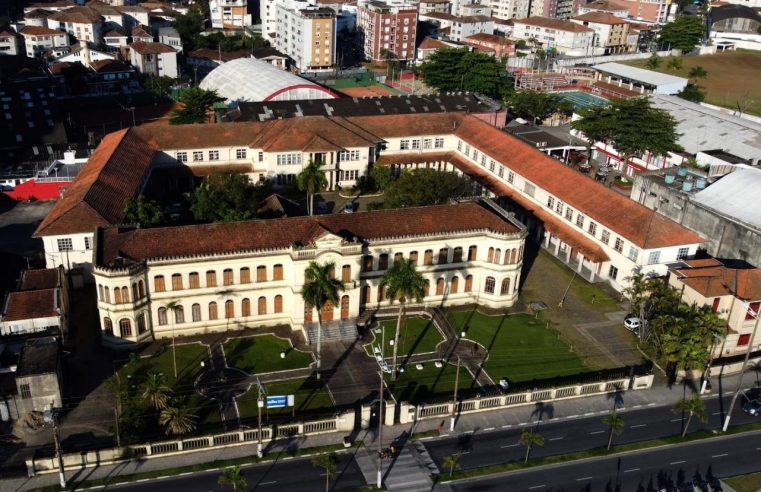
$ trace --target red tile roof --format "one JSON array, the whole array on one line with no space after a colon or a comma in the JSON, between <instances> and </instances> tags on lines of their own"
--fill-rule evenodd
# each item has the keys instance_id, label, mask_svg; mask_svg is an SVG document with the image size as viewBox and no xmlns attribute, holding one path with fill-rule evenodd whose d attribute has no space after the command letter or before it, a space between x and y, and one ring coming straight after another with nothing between
<instances>
[{"instance_id":1,"label":"red tile roof","mask_svg":"<svg viewBox=\"0 0 761 492\"><path fill-rule=\"evenodd\" d=\"M48 289L52 289L59 286L59 271L55 268L50 269L43 269L27 270L22 273L21 284L18 290L22 291Z\"/></svg>"},{"instance_id":2,"label":"red tile roof","mask_svg":"<svg viewBox=\"0 0 761 492\"><path fill-rule=\"evenodd\" d=\"M6 301L5 312L1 321L15 321L58 316L56 309L56 304L57 289L44 289L9 293Z\"/></svg>"},{"instance_id":3,"label":"red tile roof","mask_svg":"<svg viewBox=\"0 0 761 492\"><path fill-rule=\"evenodd\" d=\"M91 24L99 22L103 19L101 15L88 7L76 6L54 14L48 17L48 19L57 21L70 23Z\"/></svg>"},{"instance_id":4,"label":"red tile roof","mask_svg":"<svg viewBox=\"0 0 761 492\"><path fill-rule=\"evenodd\" d=\"M439 40L426 36L423 40L417 48L421 50L438 49L451 47L443 42Z\"/></svg>"},{"instance_id":5,"label":"red tile roof","mask_svg":"<svg viewBox=\"0 0 761 492\"><path fill-rule=\"evenodd\" d=\"M53 29L45 27L39 26L25 26L20 32L21 36L33 35L31 36L48 35L57 35L68 36L67 33Z\"/></svg>"},{"instance_id":6,"label":"red tile roof","mask_svg":"<svg viewBox=\"0 0 761 492\"><path fill-rule=\"evenodd\" d=\"M37 228L34 236L43 236L91 232L98 226L118 223L122 220L124 201L137 193L144 176L149 167L156 149L140 138L134 130L126 129L106 135L72 184Z\"/></svg>"},{"instance_id":7,"label":"red tile roof","mask_svg":"<svg viewBox=\"0 0 761 492\"><path fill-rule=\"evenodd\" d=\"M707 298L733 295L745 301L756 301L761 300L761 269L756 268L744 269L735 269L726 267L716 261L720 265L706 262L704 266L695 266L696 262L687 262L689 266L685 268L672 268L671 271L681 282Z\"/></svg>"},{"instance_id":8,"label":"red tile roof","mask_svg":"<svg viewBox=\"0 0 761 492\"><path fill-rule=\"evenodd\" d=\"M108 265L117 258L138 261L149 259L243 252L308 245L327 232L341 237L349 241L364 241L436 234L443 235L470 231L487 230L499 233L519 233L520 229L479 203L469 202L452 205L444 205L363 212L352 214L339 214L174 227L169 230L162 228L140 229L123 229L111 227L100 230L98 238L97 265ZM169 234L172 238L171 242L167 240Z\"/></svg>"},{"instance_id":9,"label":"red tile roof","mask_svg":"<svg viewBox=\"0 0 761 492\"><path fill-rule=\"evenodd\" d=\"M593 23L612 25L623 24L627 23L625 19L606 12L598 11L591 11L577 16L572 19Z\"/></svg>"},{"instance_id":10,"label":"red tile roof","mask_svg":"<svg viewBox=\"0 0 761 492\"><path fill-rule=\"evenodd\" d=\"M16 31L11 27L9 26L3 27L5 28L0 29L0 37L13 37L16 35Z\"/></svg>"},{"instance_id":11,"label":"red tile roof","mask_svg":"<svg viewBox=\"0 0 761 492\"><path fill-rule=\"evenodd\" d=\"M162 43L153 43L155 42L148 43L141 41L130 43L128 46L141 55L152 54L172 53L176 53L176 50L170 46L166 45Z\"/></svg>"},{"instance_id":12,"label":"red tile roof","mask_svg":"<svg viewBox=\"0 0 761 492\"><path fill-rule=\"evenodd\" d=\"M464 39L465 42L480 42L496 44L506 46L514 45L516 43L514 41L502 36L486 33L478 33L465 37Z\"/></svg>"},{"instance_id":13,"label":"red tile roof","mask_svg":"<svg viewBox=\"0 0 761 492\"><path fill-rule=\"evenodd\" d=\"M593 32L593 29L568 21L559 19L536 16L520 19L514 19L514 24L520 24L536 26L571 32Z\"/></svg>"},{"instance_id":14,"label":"red tile roof","mask_svg":"<svg viewBox=\"0 0 761 492\"><path fill-rule=\"evenodd\" d=\"M628 6L624 4L617 2L613 0L595 0L582 6L583 8L588 9L600 10L609 11L628 11Z\"/></svg>"},{"instance_id":15,"label":"red tile roof","mask_svg":"<svg viewBox=\"0 0 761 492\"><path fill-rule=\"evenodd\" d=\"M202 59L225 62L241 58L246 58L250 57L250 53L245 50L240 50L229 52L219 52L218 50L206 49L197 49L187 54L187 58L193 58Z\"/></svg>"},{"instance_id":16,"label":"red tile roof","mask_svg":"<svg viewBox=\"0 0 761 492\"><path fill-rule=\"evenodd\" d=\"M127 64L117 60L112 60L107 59L103 60L98 60L90 63L91 68L97 72L101 73L112 72L133 72L134 68Z\"/></svg>"}]
</instances>

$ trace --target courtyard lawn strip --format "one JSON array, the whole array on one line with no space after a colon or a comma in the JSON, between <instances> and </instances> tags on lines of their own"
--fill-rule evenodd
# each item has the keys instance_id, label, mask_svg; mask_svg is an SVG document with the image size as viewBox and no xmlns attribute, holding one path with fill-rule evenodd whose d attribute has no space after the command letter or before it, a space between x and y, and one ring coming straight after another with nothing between
<instances>
[{"instance_id":1,"label":"courtyard lawn strip","mask_svg":"<svg viewBox=\"0 0 761 492\"><path fill-rule=\"evenodd\" d=\"M442 368L437 368L433 362L424 362L422 371L415 368L415 364L409 364L404 367L404 371L398 375L396 381L392 382L390 374L383 374L388 388L393 394L397 401L406 401L414 404L439 402L453 399L457 368L453 364L444 364ZM478 386L466 368L463 365L460 369L459 394L463 397L473 393Z\"/></svg>"},{"instance_id":2,"label":"courtyard lawn strip","mask_svg":"<svg viewBox=\"0 0 761 492\"><path fill-rule=\"evenodd\" d=\"M318 380L311 376L307 378L294 379L272 382L263 384L266 394L263 399L267 396L284 395L294 395L295 407L273 408L262 408L262 418L263 424L278 423L287 423L291 421L291 415L295 415L295 421L314 420L331 416L336 412L333 400L323 380ZM254 383L247 392L236 399L241 420L249 426L257 424L257 411L258 389Z\"/></svg>"},{"instance_id":3,"label":"courtyard lawn strip","mask_svg":"<svg viewBox=\"0 0 761 492\"><path fill-rule=\"evenodd\" d=\"M738 476L723 480L725 483L731 487L737 492L758 492L761 488L761 472Z\"/></svg>"},{"instance_id":4,"label":"courtyard lawn strip","mask_svg":"<svg viewBox=\"0 0 761 492\"><path fill-rule=\"evenodd\" d=\"M264 373L295 369L306 368L314 361L311 354L295 350L289 340L281 338L268 334L229 339L223 345L228 366L243 370L250 374ZM280 357L285 352L285 358Z\"/></svg>"},{"instance_id":5,"label":"courtyard lawn strip","mask_svg":"<svg viewBox=\"0 0 761 492\"><path fill-rule=\"evenodd\" d=\"M438 344L443 341L443 338L431 320L421 317L409 317L401 323L398 349L398 357L405 357L415 354L434 353ZM375 339L371 344L364 345L368 355L373 356L373 346L380 346L382 339L386 338L385 357L391 357L393 353L393 346L389 343L394 337L396 329L396 318L381 321L377 329L373 331ZM385 337L382 334L380 330L385 330Z\"/></svg>"},{"instance_id":6,"label":"courtyard lawn strip","mask_svg":"<svg viewBox=\"0 0 761 492\"><path fill-rule=\"evenodd\" d=\"M488 357L483 366L489 376L496 382L501 378L506 378L512 382L520 382L579 374L589 372L582 360L560 336L558 331L548 327L548 322L526 314L488 316L476 311L449 312L448 319L457 334L466 331L466 339L476 341L483 347L478 354L483 357L488 351Z\"/></svg>"}]
</instances>

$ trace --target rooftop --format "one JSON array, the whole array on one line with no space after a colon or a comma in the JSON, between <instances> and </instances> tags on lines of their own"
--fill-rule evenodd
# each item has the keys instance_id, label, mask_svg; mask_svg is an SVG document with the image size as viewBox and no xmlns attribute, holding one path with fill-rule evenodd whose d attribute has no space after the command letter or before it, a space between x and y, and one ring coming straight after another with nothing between
<instances>
[{"instance_id":1,"label":"rooftop","mask_svg":"<svg viewBox=\"0 0 761 492\"><path fill-rule=\"evenodd\" d=\"M47 18L61 22L72 23L91 24L99 22L102 20L102 16L94 10L88 7L76 6L54 14Z\"/></svg>"},{"instance_id":2,"label":"rooftop","mask_svg":"<svg viewBox=\"0 0 761 492\"><path fill-rule=\"evenodd\" d=\"M59 286L59 271L55 268L50 269L45 269L25 270L22 274L20 286L18 290L23 291L49 289L53 289Z\"/></svg>"},{"instance_id":3,"label":"rooftop","mask_svg":"<svg viewBox=\"0 0 761 492\"><path fill-rule=\"evenodd\" d=\"M142 41L138 41L130 44L128 46L141 55L152 54L172 53L176 53L175 49L167 45L162 43L158 43L154 42L148 43Z\"/></svg>"},{"instance_id":4,"label":"rooftop","mask_svg":"<svg viewBox=\"0 0 761 492\"><path fill-rule=\"evenodd\" d=\"M581 6L581 8L585 9L607 11L628 11L628 6L624 4L617 2L614 0L594 0L591 2Z\"/></svg>"},{"instance_id":5,"label":"rooftop","mask_svg":"<svg viewBox=\"0 0 761 492\"><path fill-rule=\"evenodd\" d=\"M590 67L595 70L654 86L668 85L673 84L686 83L688 79L645 69L631 66L613 62L603 63Z\"/></svg>"},{"instance_id":6,"label":"rooftop","mask_svg":"<svg viewBox=\"0 0 761 492\"><path fill-rule=\"evenodd\" d=\"M592 23L612 25L621 24L627 24L626 20L622 18L607 12L597 11L591 11L572 18L576 20Z\"/></svg>"},{"instance_id":7,"label":"rooftop","mask_svg":"<svg viewBox=\"0 0 761 492\"><path fill-rule=\"evenodd\" d=\"M250 52L243 50L238 50L230 52L222 52L215 50L202 48L192 51L187 54L187 58L194 58L225 62L241 58L247 58L250 56Z\"/></svg>"},{"instance_id":8,"label":"rooftop","mask_svg":"<svg viewBox=\"0 0 761 492\"><path fill-rule=\"evenodd\" d=\"M539 16L534 16L522 19L514 19L514 25L520 24L536 26L558 30L573 32L594 32L592 29L570 21L558 19Z\"/></svg>"},{"instance_id":9,"label":"rooftop","mask_svg":"<svg viewBox=\"0 0 761 492\"><path fill-rule=\"evenodd\" d=\"M692 200L729 218L749 224L756 228L761 230L761 201L758 194L761 189L761 169L741 164L735 165L735 171L724 176L703 190L693 195Z\"/></svg>"},{"instance_id":10,"label":"rooftop","mask_svg":"<svg viewBox=\"0 0 761 492\"><path fill-rule=\"evenodd\" d=\"M671 273L677 276L683 283L699 293L704 297L717 297L729 295L733 295L745 301L754 301L761 300L761 269L756 268L738 269L727 267L717 260L710 261L698 260L684 262L679 266L670 269Z\"/></svg>"},{"instance_id":11,"label":"rooftop","mask_svg":"<svg viewBox=\"0 0 761 492\"><path fill-rule=\"evenodd\" d=\"M19 377L53 373L57 371L59 363L58 360L58 343L54 337L40 337L27 340L21 352L21 356L17 367L16 376Z\"/></svg>"},{"instance_id":12,"label":"rooftop","mask_svg":"<svg viewBox=\"0 0 761 492\"><path fill-rule=\"evenodd\" d=\"M471 35L464 38L464 42L484 42L506 46L514 45L516 43L514 41L502 36L486 33L478 33Z\"/></svg>"},{"instance_id":13,"label":"rooftop","mask_svg":"<svg viewBox=\"0 0 761 492\"><path fill-rule=\"evenodd\" d=\"M57 289L52 289L32 290L9 293L6 300L5 311L2 317L2 321L16 321L42 318L55 317L59 315L57 311Z\"/></svg>"},{"instance_id":14,"label":"rooftop","mask_svg":"<svg viewBox=\"0 0 761 492\"><path fill-rule=\"evenodd\" d=\"M56 35L67 36L67 33L46 27L38 26L26 26L19 32L23 36L32 35L30 36L52 35Z\"/></svg>"},{"instance_id":15,"label":"rooftop","mask_svg":"<svg viewBox=\"0 0 761 492\"><path fill-rule=\"evenodd\" d=\"M429 235L444 235L486 230L497 233L519 233L521 229L484 205L472 201L458 204L371 211L352 214L338 214L185 226L171 228L172 241L165 240L169 231L163 228L141 229L123 229L111 227L98 230L97 265L110 266L119 258L136 262L153 259L209 255L295 247L308 247L325 235L337 236L348 242L357 242Z\"/></svg>"}]
</instances>

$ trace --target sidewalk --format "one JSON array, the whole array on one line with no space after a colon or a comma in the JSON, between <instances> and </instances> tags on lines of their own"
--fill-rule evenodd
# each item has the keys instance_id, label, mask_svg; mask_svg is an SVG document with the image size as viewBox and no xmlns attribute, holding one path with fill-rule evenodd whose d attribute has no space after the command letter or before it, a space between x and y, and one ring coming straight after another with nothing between
<instances>
[{"instance_id":1,"label":"sidewalk","mask_svg":"<svg viewBox=\"0 0 761 492\"><path fill-rule=\"evenodd\" d=\"M435 431L443 420L444 436L473 430L490 431L506 425L516 425L541 419L570 419L579 418L610 409L616 400L621 412L646 406L670 406L683 397L685 389L683 385L666 386L662 378L658 377L652 389L559 401L545 404L540 408L536 405L528 405L511 409L464 415L458 418L454 432L449 433L450 418L419 421L412 430L409 425L397 425L383 429L385 447L404 432L413 432ZM106 466L74 472L67 472L67 479L85 480L119 476L241 457L256 455L256 444L246 444L233 447L202 450L198 452ZM315 447L341 443L345 433L335 433L323 435L295 438L270 444L265 451L270 455L287 449ZM4 491L19 491L58 483L57 473L49 473L30 478L12 478L0 480L0 488ZM716 398L722 395L730 395L736 390L739 374L722 378L713 377L713 391L705 398ZM363 440L370 451L379 449L375 429L359 432L358 439ZM753 374L746 374L743 386L750 387L754 382Z\"/></svg>"}]
</instances>

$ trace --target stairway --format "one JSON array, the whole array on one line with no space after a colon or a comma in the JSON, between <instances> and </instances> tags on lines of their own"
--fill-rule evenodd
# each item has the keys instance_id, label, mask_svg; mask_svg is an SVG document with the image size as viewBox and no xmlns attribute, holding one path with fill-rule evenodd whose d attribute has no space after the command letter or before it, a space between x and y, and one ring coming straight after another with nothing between
<instances>
[{"instance_id":1,"label":"stairway","mask_svg":"<svg viewBox=\"0 0 761 492\"><path fill-rule=\"evenodd\" d=\"M348 319L346 320L333 320L322 323L322 342L341 341L355 341L358 337L358 333L355 319ZM305 323L304 327L306 334L308 343L311 345L317 343L317 332L318 324L314 322Z\"/></svg>"}]
</instances>

